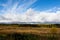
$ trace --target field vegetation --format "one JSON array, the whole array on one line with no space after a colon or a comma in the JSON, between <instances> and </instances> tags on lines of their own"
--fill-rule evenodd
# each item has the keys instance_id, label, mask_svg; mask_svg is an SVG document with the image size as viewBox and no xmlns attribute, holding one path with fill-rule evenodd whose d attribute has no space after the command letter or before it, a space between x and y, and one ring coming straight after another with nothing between
<instances>
[{"instance_id":1,"label":"field vegetation","mask_svg":"<svg viewBox=\"0 0 60 40\"><path fill-rule=\"evenodd\" d=\"M0 24L0 40L60 40L60 24Z\"/></svg>"}]
</instances>

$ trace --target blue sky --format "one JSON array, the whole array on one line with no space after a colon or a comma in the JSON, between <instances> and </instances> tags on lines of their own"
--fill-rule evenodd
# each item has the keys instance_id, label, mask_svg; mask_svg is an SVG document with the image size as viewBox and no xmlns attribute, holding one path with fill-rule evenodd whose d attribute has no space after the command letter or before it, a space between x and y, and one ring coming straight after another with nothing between
<instances>
[{"instance_id":1,"label":"blue sky","mask_svg":"<svg viewBox=\"0 0 60 40\"><path fill-rule=\"evenodd\" d=\"M60 7L60 0L37 0L37 2L35 2L32 6L32 8L35 8L37 10L45 10L50 9L54 7Z\"/></svg>"},{"instance_id":2,"label":"blue sky","mask_svg":"<svg viewBox=\"0 0 60 40\"><path fill-rule=\"evenodd\" d=\"M60 0L0 0L0 22L17 22L15 21L22 22L60 22L60 18L59 20L60 14ZM23 20L23 18L24 18L24 19Z\"/></svg>"},{"instance_id":3,"label":"blue sky","mask_svg":"<svg viewBox=\"0 0 60 40\"><path fill-rule=\"evenodd\" d=\"M60 0L36 0L36 2L31 5L30 4L30 8L34 8L36 10L45 10L50 9L54 7L60 7ZM24 1L26 2L22 2L25 0L12 0L13 1L7 0L0 0L0 10L1 9L5 8L1 5L2 4L7 4L8 2L9 1L10 1L9 4L11 6L17 2L19 2L19 5L23 5L22 4L27 2L31 0L26 0Z\"/></svg>"}]
</instances>

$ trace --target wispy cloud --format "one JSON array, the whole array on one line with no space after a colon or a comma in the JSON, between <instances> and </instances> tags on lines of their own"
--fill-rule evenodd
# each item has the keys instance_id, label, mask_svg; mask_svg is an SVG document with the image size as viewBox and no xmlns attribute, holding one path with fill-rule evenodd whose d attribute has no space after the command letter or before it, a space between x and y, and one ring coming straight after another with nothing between
<instances>
[{"instance_id":1,"label":"wispy cloud","mask_svg":"<svg viewBox=\"0 0 60 40\"><path fill-rule=\"evenodd\" d=\"M5 20L3 21L8 20L9 22L9 20L13 22L15 21L22 22L60 22L60 17L59 19L60 15L60 10L55 12L45 11L36 11L31 8L29 9L25 12L23 14L19 14L15 13L16 14L12 13L8 13L4 14L1 16L0 17L1 18L3 17L5 19L1 19L0 20Z\"/></svg>"},{"instance_id":2,"label":"wispy cloud","mask_svg":"<svg viewBox=\"0 0 60 40\"><path fill-rule=\"evenodd\" d=\"M10 3L8 4L12 7L9 7L8 5L5 7L6 4L4 4L4 6L6 9L7 10L3 9L5 10L2 10L3 14L0 14L0 22L42 22L40 23L49 22L60 22L60 17L59 19L60 15L60 8L55 7L51 9L43 11L38 11L31 8L29 8L32 4L36 2L36 0L30 0L27 2L25 2L25 0L23 1L26 3L22 3L24 4L18 6L19 2L14 3L14 5L10 5ZM12 1L13 0L11 0L11 1ZM9 2L9 1L8 0L8 2ZM8 8L6 8L6 7L7 7Z\"/></svg>"}]
</instances>

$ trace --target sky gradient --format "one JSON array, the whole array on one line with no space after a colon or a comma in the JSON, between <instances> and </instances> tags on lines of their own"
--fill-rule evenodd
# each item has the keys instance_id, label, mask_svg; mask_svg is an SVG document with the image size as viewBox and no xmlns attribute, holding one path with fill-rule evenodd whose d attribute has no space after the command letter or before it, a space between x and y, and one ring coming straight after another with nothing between
<instances>
[{"instance_id":1,"label":"sky gradient","mask_svg":"<svg viewBox=\"0 0 60 40\"><path fill-rule=\"evenodd\" d=\"M55 22L59 23L60 21L60 17L59 19L60 15L60 0L0 0L0 23L3 22L38 22L43 23L48 22L52 22L57 23Z\"/></svg>"}]
</instances>

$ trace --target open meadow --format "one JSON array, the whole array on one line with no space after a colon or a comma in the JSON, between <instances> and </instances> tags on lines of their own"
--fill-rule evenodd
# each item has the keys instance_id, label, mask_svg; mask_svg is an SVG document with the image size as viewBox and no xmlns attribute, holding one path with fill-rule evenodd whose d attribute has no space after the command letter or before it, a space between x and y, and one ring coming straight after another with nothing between
<instances>
[{"instance_id":1,"label":"open meadow","mask_svg":"<svg viewBox=\"0 0 60 40\"><path fill-rule=\"evenodd\" d=\"M60 40L60 30L59 26L60 26L59 24L0 24L0 40Z\"/></svg>"}]
</instances>

